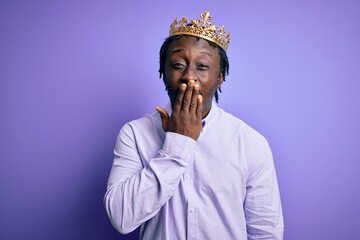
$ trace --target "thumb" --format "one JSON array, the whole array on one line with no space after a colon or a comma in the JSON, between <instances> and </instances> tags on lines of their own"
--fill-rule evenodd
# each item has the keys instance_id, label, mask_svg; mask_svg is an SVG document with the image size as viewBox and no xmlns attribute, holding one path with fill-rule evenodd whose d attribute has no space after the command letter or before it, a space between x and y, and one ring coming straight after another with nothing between
<instances>
[{"instance_id":1,"label":"thumb","mask_svg":"<svg viewBox=\"0 0 360 240\"><path fill-rule=\"evenodd\" d=\"M167 121L168 123L169 116L167 112L164 108L158 106L154 109L158 112L159 112L162 122L162 127L164 130L165 131L166 131Z\"/></svg>"}]
</instances>

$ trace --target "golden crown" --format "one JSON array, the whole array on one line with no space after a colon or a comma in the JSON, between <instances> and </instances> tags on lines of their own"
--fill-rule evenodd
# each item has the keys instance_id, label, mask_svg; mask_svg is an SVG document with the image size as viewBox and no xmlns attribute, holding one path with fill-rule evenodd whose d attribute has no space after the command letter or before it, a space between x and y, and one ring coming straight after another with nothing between
<instances>
[{"instance_id":1,"label":"golden crown","mask_svg":"<svg viewBox=\"0 0 360 240\"><path fill-rule=\"evenodd\" d=\"M230 33L225 33L224 26L220 27L220 28L214 25L209 21L213 18L207 10L199 16L204 19L188 21L185 15L179 22L176 17L170 27L170 31L169 36L185 34L186 35L196 36L210 41L216 44L225 50L227 49L230 41Z\"/></svg>"}]
</instances>

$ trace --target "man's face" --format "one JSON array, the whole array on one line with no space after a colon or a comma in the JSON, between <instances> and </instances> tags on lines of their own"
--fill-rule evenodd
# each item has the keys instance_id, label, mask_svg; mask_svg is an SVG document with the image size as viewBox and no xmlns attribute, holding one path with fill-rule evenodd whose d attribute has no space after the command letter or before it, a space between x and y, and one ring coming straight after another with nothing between
<instances>
[{"instance_id":1,"label":"man's face","mask_svg":"<svg viewBox=\"0 0 360 240\"><path fill-rule=\"evenodd\" d=\"M205 40L189 36L190 37L183 37L172 42L169 47L165 64L165 69L164 80L172 106L173 107L181 84L183 83L187 84L189 80L194 80L199 86L200 95L203 97L203 105L202 116L204 119L211 109L211 103L217 88L223 83L223 76L220 70L220 57L218 51L218 49L213 47Z\"/></svg>"}]
</instances>

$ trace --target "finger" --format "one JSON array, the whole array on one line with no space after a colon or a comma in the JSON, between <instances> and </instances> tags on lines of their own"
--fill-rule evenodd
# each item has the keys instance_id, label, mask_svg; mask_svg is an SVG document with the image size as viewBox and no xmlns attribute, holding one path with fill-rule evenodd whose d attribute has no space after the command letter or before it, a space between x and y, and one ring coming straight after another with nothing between
<instances>
[{"instance_id":1,"label":"finger","mask_svg":"<svg viewBox=\"0 0 360 240\"><path fill-rule=\"evenodd\" d=\"M203 105L203 100L202 95L198 95L197 104L196 112L196 116L198 119L202 119Z\"/></svg>"},{"instance_id":2,"label":"finger","mask_svg":"<svg viewBox=\"0 0 360 240\"><path fill-rule=\"evenodd\" d=\"M173 107L173 115L174 113L176 114L180 111L182 104L185 91L187 87L186 84L181 84L176 100Z\"/></svg>"},{"instance_id":3,"label":"finger","mask_svg":"<svg viewBox=\"0 0 360 240\"><path fill-rule=\"evenodd\" d=\"M196 111L198 103L199 89L199 85L195 83L193 88L192 99L191 97L190 108L190 113L194 115L195 117L196 115Z\"/></svg>"},{"instance_id":4,"label":"finger","mask_svg":"<svg viewBox=\"0 0 360 240\"><path fill-rule=\"evenodd\" d=\"M189 111L190 102L192 98L193 89L194 81L192 80L191 79L188 83L186 91L184 95L184 98L183 98L181 110L188 111Z\"/></svg>"},{"instance_id":5,"label":"finger","mask_svg":"<svg viewBox=\"0 0 360 240\"><path fill-rule=\"evenodd\" d=\"M165 131L166 131L167 121L168 123L169 116L166 110L161 107L158 106L154 109L159 112L162 122L162 127L164 130Z\"/></svg>"}]
</instances>

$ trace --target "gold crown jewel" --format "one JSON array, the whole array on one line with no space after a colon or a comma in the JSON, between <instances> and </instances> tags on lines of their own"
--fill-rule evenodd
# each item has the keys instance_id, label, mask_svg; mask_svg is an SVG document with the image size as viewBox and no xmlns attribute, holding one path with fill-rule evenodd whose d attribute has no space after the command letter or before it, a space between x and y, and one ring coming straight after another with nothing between
<instances>
[{"instance_id":1,"label":"gold crown jewel","mask_svg":"<svg viewBox=\"0 0 360 240\"><path fill-rule=\"evenodd\" d=\"M220 28L214 25L208 20L212 20L212 16L210 14L208 10L203 13L199 15L202 19L188 21L185 15L179 22L176 17L170 27L170 31L169 36L185 34L186 35L196 36L210 41L216 44L225 50L227 49L230 41L230 33L225 33L224 26L220 27Z\"/></svg>"}]
</instances>

